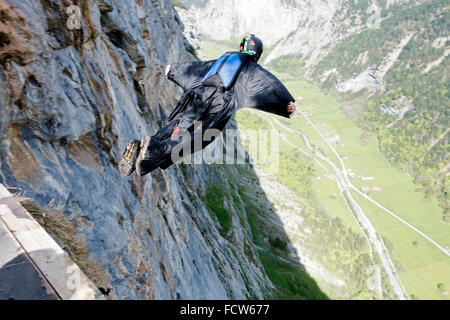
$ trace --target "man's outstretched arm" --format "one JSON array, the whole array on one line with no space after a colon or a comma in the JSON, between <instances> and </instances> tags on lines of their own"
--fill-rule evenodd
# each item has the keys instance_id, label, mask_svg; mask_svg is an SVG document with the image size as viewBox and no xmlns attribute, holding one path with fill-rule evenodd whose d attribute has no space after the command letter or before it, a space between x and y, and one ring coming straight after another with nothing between
<instances>
[{"instance_id":1,"label":"man's outstretched arm","mask_svg":"<svg viewBox=\"0 0 450 320\"><path fill-rule=\"evenodd\" d=\"M181 63L177 63L167 66L165 70L165 74L168 79L174 82L178 85L185 90L189 90L193 88L199 84L201 80L208 71L214 62L214 60L210 61L196 61Z\"/></svg>"},{"instance_id":2,"label":"man's outstretched arm","mask_svg":"<svg viewBox=\"0 0 450 320\"><path fill-rule=\"evenodd\" d=\"M242 105L244 107L256 108L263 111L279 115L290 119L296 111L295 100L285 86L272 74L259 65L254 65L246 71L246 77L242 78L245 82L244 89L241 94L244 98Z\"/></svg>"}]
</instances>

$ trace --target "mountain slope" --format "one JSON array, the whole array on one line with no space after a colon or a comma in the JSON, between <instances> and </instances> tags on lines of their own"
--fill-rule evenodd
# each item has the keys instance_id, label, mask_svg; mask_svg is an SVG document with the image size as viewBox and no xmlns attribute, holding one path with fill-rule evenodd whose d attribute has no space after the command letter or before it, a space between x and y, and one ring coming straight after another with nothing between
<instances>
[{"instance_id":1,"label":"mountain slope","mask_svg":"<svg viewBox=\"0 0 450 320\"><path fill-rule=\"evenodd\" d=\"M248 32L256 33L265 41L266 53L263 57L264 62L279 71L284 71L313 81L345 102L346 113L359 125L378 137L381 151L396 166L413 175L427 197L440 199L444 220L450 219L449 178L450 159L448 155L449 135L447 131L449 127L448 105L450 104L448 79L449 47L449 7L446 1L403 0L395 1L380 0L375 2L350 0L316 1L303 0L270 2L264 1L222 1L210 0L202 7L193 9L199 29L205 37L217 40L228 40ZM277 32L273 32L275 22Z\"/></svg>"},{"instance_id":2,"label":"mountain slope","mask_svg":"<svg viewBox=\"0 0 450 320\"><path fill-rule=\"evenodd\" d=\"M377 1L381 29L377 29L376 17L369 1L343 1L331 16L331 30L324 39L318 35L325 24L314 24L306 18L306 23L299 22L299 32L316 32L318 39L305 37L302 49L298 49L294 31L288 35L276 32L273 23L290 14L288 7L305 1L280 1L271 8L281 8L275 21L272 15L264 16L268 3L247 1L211 1L199 9L189 10L195 15L202 15L203 19L198 19L196 29L206 29L202 49L211 59L228 50L236 50L244 28L261 36L271 31L271 37L279 40L265 48L262 60L266 67L277 75L296 96L299 115L290 121L279 120L285 127L280 137L286 151L282 158L293 156L297 165L286 165L290 170L278 172L272 179L296 191L303 192L309 188L304 184L305 171L311 171L313 180L311 193L316 195L315 203L322 205L329 217L334 217L346 227L353 226L352 208L341 206L342 189L330 187L334 182L328 168L307 163L306 151L310 148L301 141L307 136L313 146L325 154L330 151L326 141L334 145L339 155L326 155L339 167L348 168L348 177L355 185L352 192L360 209L373 224L394 270L404 286L406 297L446 299L445 291L436 289L448 270L448 236L448 223L442 220L438 201L432 198L441 193L441 209L445 206L447 178L448 116L445 110L448 103L446 61L448 54L446 6L444 1ZM350 252L340 252L334 256L337 239L329 242L331 225L324 228L322 237L325 248L308 246L313 255L320 251L319 257L339 262L342 256L356 256ZM239 127L249 125L253 128L277 127L275 120L264 122L251 112L239 111L236 116ZM418 233L389 216L385 210L373 206L364 196L374 199L394 213L438 242L435 247ZM221 29L210 24L224 25L233 13L230 6L236 9L232 26ZM320 130L324 136L317 135L308 121L302 121L302 115L306 115ZM434 160L434 166L417 160L424 156ZM215 41L214 36L221 36L220 32L232 34L221 41ZM268 58L278 47L280 56L268 62ZM285 208L286 212L295 212L296 205L291 203ZM316 223L310 230L315 234L320 233L320 225ZM318 91L317 86L340 99L335 99ZM342 268L346 277L353 271L346 266ZM239 12L239 8L247 8L251 15ZM382 290L385 297L393 297L392 292ZM372 256L367 261L376 265L378 260ZM293 47L298 51L291 54L285 53ZM302 206L302 218L309 212ZM226 14L223 19L217 14L223 10ZM295 231L289 229L288 234L295 238ZM364 278L364 272L352 278ZM258 19L266 23L249 23ZM293 134L294 128L304 136ZM416 176L415 181L404 170ZM346 259L350 266L358 265ZM322 47L316 45L324 42L328 43ZM383 275L383 288L387 278ZM344 251L351 247L344 244ZM330 261L323 261L328 268ZM364 261L357 266L364 268ZM325 175L317 174L325 169ZM355 252L363 253L360 247ZM402 167L403 172L393 166ZM419 182L427 187L420 188ZM259 167L256 173L261 177Z\"/></svg>"},{"instance_id":3,"label":"mountain slope","mask_svg":"<svg viewBox=\"0 0 450 320\"><path fill-rule=\"evenodd\" d=\"M449 7L446 1L427 1L420 4L391 7L381 12L381 22L380 29L368 29L341 42L314 68L313 76L323 87L338 93L345 92L344 100L352 99L359 95L365 97L360 103L359 113L363 115L368 129L378 136L381 150L390 161L413 175L427 197L439 197L445 220L449 221L450 204L448 196L449 187L448 172L449 155L448 150L450 136L448 134L449 123L448 106L450 102L448 78L449 52L448 38L450 14Z\"/></svg>"}]
</instances>

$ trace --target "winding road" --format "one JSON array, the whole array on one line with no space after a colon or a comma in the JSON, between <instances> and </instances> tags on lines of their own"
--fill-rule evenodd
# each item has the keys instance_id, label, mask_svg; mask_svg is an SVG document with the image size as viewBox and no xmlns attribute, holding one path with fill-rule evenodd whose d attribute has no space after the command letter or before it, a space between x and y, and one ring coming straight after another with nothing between
<instances>
[{"instance_id":1,"label":"winding road","mask_svg":"<svg viewBox=\"0 0 450 320\"><path fill-rule=\"evenodd\" d=\"M302 132L288 127L273 116L250 110L259 116L271 119L271 124L273 127L273 122L285 130L296 134L302 137L307 147L317 158L326 163L331 167L335 174L336 181L341 192L354 215L354 216L370 244L372 253L372 247L380 258L381 262L396 296L400 299L408 299L408 295L396 273L394 265L383 242L380 238L376 230L350 191L354 191L383 210L384 211L416 232L426 239L446 255L450 256L449 252L430 237L369 196L361 191L351 183L347 173L347 170L343 160L331 143L329 143L322 133L303 111L298 110L299 114L304 117L306 121L317 133L328 146L335 155L339 162L341 169L331 160L318 151L311 145L307 136ZM306 154L305 151L287 141L292 146Z\"/></svg>"},{"instance_id":2,"label":"winding road","mask_svg":"<svg viewBox=\"0 0 450 320\"><path fill-rule=\"evenodd\" d=\"M334 148L325 138L320 131L309 119L303 112L298 111L315 130L334 152L341 163L342 169L336 166L334 162L313 148L305 134L297 130L287 127L274 117L270 115L265 115L284 129L290 132L300 135L304 140L307 147L316 157L330 165L336 176L338 185L345 199L351 204L351 208L357 221L366 235L371 246L378 255L395 294L400 299L407 299L407 294L396 274L395 268L391 260L383 241L379 237L375 228L367 217L362 209L354 198L349 189L351 184L346 173L345 165L339 155Z\"/></svg>"},{"instance_id":3,"label":"winding road","mask_svg":"<svg viewBox=\"0 0 450 320\"><path fill-rule=\"evenodd\" d=\"M412 225L388 209L370 197L366 194L362 192L351 183L348 177L347 170L343 161L343 160L333 146L328 142L320 131L310 120L304 112L300 111L300 113L305 119L315 130L331 149L338 159L342 168L343 178L345 182L345 186L353 190L377 206L413 230L422 236L429 241L446 255L450 257L450 252L440 245L429 236ZM330 164L336 172L335 164L330 160L326 161ZM303 133L297 131L297 133L301 134L306 137Z\"/></svg>"}]
</instances>

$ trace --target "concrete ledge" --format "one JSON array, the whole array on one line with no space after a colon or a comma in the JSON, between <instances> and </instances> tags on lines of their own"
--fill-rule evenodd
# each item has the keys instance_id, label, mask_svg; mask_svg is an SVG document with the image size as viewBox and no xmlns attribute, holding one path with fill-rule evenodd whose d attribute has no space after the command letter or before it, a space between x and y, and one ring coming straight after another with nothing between
<instances>
[{"instance_id":1,"label":"concrete ledge","mask_svg":"<svg viewBox=\"0 0 450 320\"><path fill-rule=\"evenodd\" d=\"M45 278L31 260L0 218L0 300L21 299L19 300L27 299L50 300L61 299L59 297Z\"/></svg>"},{"instance_id":2,"label":"concrete ledge","mask_svg":"<svg viewBox=\"0 0 450 320\"><path fill-rule=\"evenodd\" d=\"M11 266L28 265L26 269L17 269L15 273L25 272L30 273L32 269L41 280L40 286L44 288L46 292L39 294L35 297L26 297L23 299L69 299L82 300L105 299L96 287L70 258L67 254L40 225L17 201L1 183L0 185L0 236L0 260L0 272L11 274ZM5 283L0 283L0 296L6 290L10 290L14 299L14 291L17 293L26 288L20 287L29 285L30 292L36 291L37 281L23 284L26 274L13 274L17 281L11 279L7 289ZM19 263L9 263L8 252L13 260L19 256L23 258ZM12 248L16 251L11 255Z\"/></svg>"}]
</instances>

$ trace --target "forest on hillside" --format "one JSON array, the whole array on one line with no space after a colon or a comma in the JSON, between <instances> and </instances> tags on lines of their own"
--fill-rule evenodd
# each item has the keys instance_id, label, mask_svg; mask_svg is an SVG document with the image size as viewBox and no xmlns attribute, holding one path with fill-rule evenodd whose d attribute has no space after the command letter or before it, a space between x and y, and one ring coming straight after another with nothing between
<instances>
[{"instance_id":1,"label":"forest on hillside","mask_svg":"<svg viewBox=\"0 0 450 320\"><path fill-rule=\"evenodd\" d=\"M338 81L351 78L366 70L378 71L385 62L386 58L407 35L413 35L383 79L383 89L372 92L366 90L363 95L367 98L363 108L365 122L363 125L371 132L377 135L382 152L394 164L412 174L427 197L438 197L442 207L444 219L450 222L450 211L448 166L450 162L449 143L449 119L448 108L450 104L448 74L449 67L448 46L448 32L450 28L450 5L444 0L426 2L421 5L407 8L403 6L393 6L381 12L381 29L367 29L339 43L314 69L313 77L318 81L323 74L329 70L336 69L322 85L326 89L333 91ZM353 7L354 15L347 13L350 18L356 19L357 14L365 11L363 2ZM367 55L363 64L359 58L363 54Z\"/></svg>"}]
</instances>

